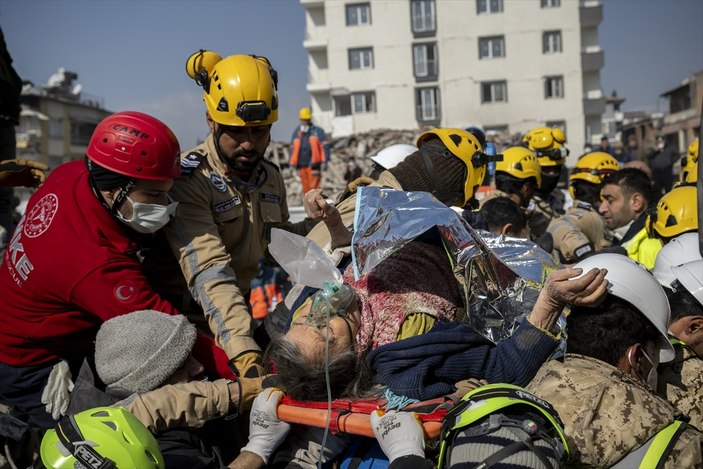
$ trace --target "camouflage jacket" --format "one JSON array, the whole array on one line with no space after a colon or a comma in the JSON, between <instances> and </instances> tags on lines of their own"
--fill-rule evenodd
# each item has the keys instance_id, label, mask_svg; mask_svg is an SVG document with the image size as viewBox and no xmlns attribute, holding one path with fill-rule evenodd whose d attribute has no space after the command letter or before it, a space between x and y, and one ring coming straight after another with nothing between
<instances>
[{"instance_id":1,"label":"camouflage jacket","mask_svg":"<svg viewBox=\"0 0 703 469\"><path fill-rule=\"evenodd\" d=\"M659 365L659 393L675 406L682 412L690 417L690 423L700 429L703 429L703 360L687 347L680 345L675 345L676 357L673 361Z\"/></svg>"},{"instance_id":2,"label":"camouflage jacket","mask_svg":"<svg viewBox=\"0 0 703 469\"><path fill-rule=\"evenodd\" d=\"M671 423L679 414L675 408L631 376L600 360L576 354L566 354L563 361L552 360L544 364L527 388L531 392L552 404L565 424L565 432L570 451L569 465L573 467L609 467L643 444L658 432ZM686 468L703 467L703 434L692 428L687 428L680 436L669 456L665 467Z\"/></svg>"}]
</instances>

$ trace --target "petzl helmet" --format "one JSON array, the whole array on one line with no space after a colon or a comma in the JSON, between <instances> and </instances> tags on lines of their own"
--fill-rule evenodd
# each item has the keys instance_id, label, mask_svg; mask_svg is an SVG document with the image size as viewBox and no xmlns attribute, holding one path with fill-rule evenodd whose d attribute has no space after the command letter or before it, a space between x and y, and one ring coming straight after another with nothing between
<instances>
[{"instance_id":1,"label":"petzl helmet","mask_svg":"<svg viewBox=\"0 0 703 469\"><path fill-rule=\"evenodd\" d=\"M113 172L137 179L158 180L176 179L180 174L180 147L177 139L169 127L154 117L138 112L120 112L107 117L97 125L86 150L86 155L90 161Z\"/></svg>"},{"instance_id":2,"label":"petzl helmet","mask_svg":"<svg viewBox=\"0 0 703 469\"><path fill-rule=\"evenodd\" d=\"M601 184L605 177L619 169L619 164L616 159L607 153L603 152L591 152L581 157L577 162L569 177L569 181L582 180L597 185Z\"/></svg>"},{"instance_id":3,"label":"petzl helmet","mask_svg":"<svg viewBox=\"0 0 703 469\"><path fill-rule=\"evenodd\" d=\"M681 181L684 183L696 183L698 175L698 160L700 152L700 143L698 139L696 139L689 145L687 154L683 159L681 163L682 168L681 173Z\"/></svg>"},{"instance_id":4,"label":"petzl helmet","mask_svg":"<svg viewBox=\"0 0 703 469\"><path fill-rule=\"evenodd\" d=\"M527 179L531 177L535 178L538 188L542 182L540 164L532 151L524 147L511 147L503 151L503 160L496 163L496 172L501 172L506 173L518 179Z\"/></svg>"},{"instance_id":5,"label":"petzl helmet","mask_svg":"<svg viewBox=\"0 0 703 469\"><path fill-rule=\"evenodd\" d=\"M164 469L165 464L154 436L149 431L140 421L125 409L120 407L96 407L62 419L54 429L48 430L42 439L40 451L42 461L48 469L72 469L79 467L109 469Z\"/></svg>"},{"instance_id":6,"label":"petzl helmet","mask_svg":"<svg viewBox=\"0 0 703 469\"><path fill-rule=\"evenodd\" d=\"M299 119L304 120L311 120L312 116L312 112L310 107L304 107L300 109L299 114Z\"/></svg>"},{"instance_id":7,"label":"petzl helmet","mask_svg":"<svg viewBox=\"0 0 703 469\"><path fill-rule=\"evenodd\" d=\"M674 359L675 355L674 350L668 338L668 326L670 315L670 306L663 288L643 266L624 255L612 253L601 253L589 257L575 264L572 268L581 268L585 274L594 268L607 268L608 293L629 303L643 315L661 333L656 345L658 347L660 363L668 362Z\"/></svg>"},{"instance_id":8,"label":"petzl helmet","mask_svg":"<svg viewBox=\"0 0 703 469\"><path fill-rule=\"evenodd\" d=\"M557 467L563 467L562 462L566 460L569 452L561 421L555 409L547 402L537 397L520 387L508 384L490 384L476 389L465 395L462 400L447 413L443 421L440 439L439 469L448 468L457 459L456 452L472 454L471 440L493 433L504 427L508 427L515 438L506 442L506 446L495 446L488 457L495 458L498 451L504 456L491 462L496 464L521 451L531 451L544 467L553 467L548 458L552 459ZM543 444L538 447L535 443L540 440ZM474 460L480 468L482 461Z\"/></svg>"},{"instance_id":9,"label":"petzl helmet","mask_svg":"<svg viewBox=\"0 0 703 469\"><path fill-rule=\"evenodd\" d=\"M428 141L435 139L439 139L452 155L460 159L466 165L466 175L464 187L464 200L462 206L466 204L474 195L480 184L484 179L487 168L486 164L490 161L500 161L502 155L489 156L484 153L480 143L474 135L466 130L449 128L439 128L424 133L417 139L417 147L420 148Z\"/></svg>"},{"instance_id":10,"label":"petzl helmet","mask_svg":"<svg viewBox=\"0 0 703 469\"><path fill-rule=\"evenodd\" d=\"M687 232L697 231L698 227L697 191L695 186L691 185L683 185L673 189L662 197L657 204L656 208L649 214L646 222L647 232L650 237L669 238L675 237Z\"/></svg>"},{"instance_id":11,"label":"petzl helmet","mask_svg":"<svg viewBox=\"0 0 703 469\"><path fill-rule=\"evenodd\" d=\"M552 128L544 127L540 127L531 130L523 136L523 145L535 153L541 166L558 166L564 164L569 153L568 149L564 145L567 139L566 135L563 130L557 127Z\"/></svg>"},{"instance_id":12,"label":"petzl helmet","mask_svg":"<svg viewBox=\"0 0 703 469\"><path fill-rule=\"evenodd\" d=\"M381 150L375 155L371 156L370 159L382 167L387 170L397 166L400 162L404 161L406 157L418 150L415 146L407 144L394 144Z\"/></svg>"},{"instance_id":13,"label":"petzl helmet","mask_svg":"<svg viewBox=\"0 0 703 469\"><path fill-rule=\"evenodd\" d=\"M653 266L652 273L656 280L664 287L671 288L673 283L677 278L671 269L682 264L702 259L699 249L698 233L686 233L674 238L661 249L657 255L654 267ZM703 276L703 270L700 275Z\"/></svg>"},{"instance_id":14,"label":"petzl helmet","mask_svg":"<svg viewBox=\"0 0 703 469\"><path fill-rule=\"evenodd\" d=\"M203 51L192 55L188 60L186 65L188 73L204 90L204 98L208 112L213 120L219 124L231 126L256 126L273 124L278 118L277 73L265 57L250 55L235 55L216 61L217 55ZM198 53L204 56L200 59L196 58Z\"/></svg>"}]
</instances>

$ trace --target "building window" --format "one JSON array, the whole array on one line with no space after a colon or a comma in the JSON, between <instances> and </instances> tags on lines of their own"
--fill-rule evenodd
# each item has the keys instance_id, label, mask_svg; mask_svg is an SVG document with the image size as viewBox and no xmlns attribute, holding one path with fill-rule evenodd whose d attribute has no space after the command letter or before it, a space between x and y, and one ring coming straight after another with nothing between
<instances>
[{"instance_id":1,"label":"building window","mask_svg":"<svg viewBox=\"0 0 703 469\"><path fill-rule=\"evenodd\" d=\"M92 135L97 125L96 123L91 123L75 121L70 122L71 137L70 141L72 145L76 145L80 146L89 144Z\"/></svg>"},{"instance_id":2,"label":"building window","mask_svg":"<svg viewBox=\"0 0 703 469\"><path fill-rule=\"evenodd\" d=\"M502 102L507 102L507 83L504 79L503 81L495 81L481 82L481 103Z\"/></svg>"},{"instance_id":3,"label":"building window","mask_svg":"<svg viewBox=\"0 0 703 469\"><path fill-rule=\"evenodd\" d=\"M491 37L485 37L479 38L479 59L487 59L505 57L505 43L504 36L493 36Z\"/></svg>"},{"instance_id":4,"label":"building window","mask_svg":"<svg viewBox=\"0 0 703 469\"><path fill-rule=\"evenodd\" d=\"M564 120L554 120L550 121L546 121L545 126L551 128L559 128L566 133L566 121Z\"/></svg>"},{"instance_id":5,"label":"building window","mask_svg":"<svg viewBox=\"0 0 703 469\"><path fill-rule=\"evenodd\" d=\"M541 8L549 8L560 7L561 3L561 0L541 0Z\"/></svg>"},{"instance_id":6,"label":"building window","mask_svg":"<svg viewBox=\"0 0 703 469\"><path fill-rule=\"evenodd\" d=\"M416 97L417 117L418 121L425 122L434 122L439 121L440 117L439 100L439 90L435 87L430 87L428 88L420 88L416 90Z\"/></svg>"},{"instance_id":7,"label":"building window","mask_svg":"<svg viewBox=\"0 0 703 469\"><path fill-rule=\"evenodd\" d=\"M503 12L503 0L476 0L477 4L477 13L479 14L494 13L498 13Z\"/></svg>"},{"instance_id":8,"label":"building window","mask_svg":"<svg viewBox=\"0 0 703 469\"><path fill-rule=\"evenodd\" d=\"M350 26L371 25L371 9L369 3L346 4L346 25Z\"/></svg>"},{"instance_id":9,"label":"building window","mask_svg":"<svg viewBox=\"0 0 703 469\"><path fill-rule=\"evenodd\" d=\"M435 21L435 4L434 0L411 0L411 11L412 29L413 33L423 33L434 32L436 28Z\"/></svg>"},{"instance_id":10,"label":"building window","mask_svg":"<svg viewBox=\"0 0 703 469\"><path fill-rule=\"evenodd\" d=\"M545 31L543 34L543 54L557 53L562 52L562 44L561 31Z\"/></svg>"},{"instance_id":11,"label":"building window","mask_svg":"<svg viewBox=\"0 0 703 469\"><path fill-rule=\"evenodd\" d=\"M435 43L413 44L413 54L414 74L416 78L424 78L437 77L438 72L437 48Z\"/></svg>"},{"instance_id":12,"label":"building window","mask_svg":"<svg viewBox=\"0 0 703 469\"><path fill-rule=\"evenodd\" d=\"M49 121L49 138L56 138L60 139L63 138L63 119L59 118L51 118Z\"/></svg>"},{"instance_id":13,"label":"building window","mask_svg":"<svg viewBox=\"0 0 703 469\"><path fill-rule=\"evenodd\" d=\"M369 69L374 69L373 58L373 49L370 47L367 48L361 48L349 49L349 70Z\"/></svg>"},{"instance_id":14,"label":"building window","mask_svg":"<svg viewBox=\"0 0 703 469\"><path fill-rule=\"evenodd\" d=\"M375 92L370 91L368 92L356 92L351 94L353 113L372 113L376 112L376 101Z\"/></svg>"},{"instance_id":15,"label":"building window","mask_svg":"<svg viewBox=\"0 0 703 469\"><path fill-rule=\"evenodd\" d=\"M545 99L562 98L564 97L564 87L563 76L548 76L544 78Z\"/></svg>"},{"instance_id":16,"label":"building window","mask_svg":"<svg viewBox=\"0 0 703 469\"><path fill-rule=\"evenodd\" d=\"M348 116L352 114L351 101L351 95L345 94L346 95L334 96L334 113L335 117Z\"/></svg>"}]
</instances>

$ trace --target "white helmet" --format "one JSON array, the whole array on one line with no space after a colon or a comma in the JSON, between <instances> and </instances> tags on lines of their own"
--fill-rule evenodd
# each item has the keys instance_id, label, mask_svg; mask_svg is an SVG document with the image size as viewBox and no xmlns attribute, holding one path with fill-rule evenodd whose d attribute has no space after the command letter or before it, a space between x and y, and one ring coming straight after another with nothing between
<instances>
[{"instance_id":1,"label":"white helmet","mask_svg":"<svg viewBox=\"0 0 703 469\"><path fill-rule=\"evenodd\" d=\"M693 295L700 304L703 305L703 259L699 259L681 265L672 267L672 271L676 278L686 290Z\"/></svg>"},{"instance_id":2,"label":"white helmet","mask_svg":"<svg viewBox=\"0 0 703 469\"><path fill-rule=\"evenodd\" d=\"M672 270L673 267L699 259L703 259L699 251L699 245L698 234L692 232L683 234L674 238L661 249L657 255L654 267L653 266L652 273L659 282L663 286L671 289L673 281L677 279Z\"/></svg>"},{"instance_id":3,"label":"white helmet","mask_svg":"<svg viewBox=\"0 0 703 469\"><path fill-rule=\"evenodd\" d=\"M369 158L382 167L387 170L396 166L408 156L418 150L418 148L412 145L406 144L394 144L383 149L375 155Z\"/></svg>"},{"instance_id":4,"label":"white helmet","mask_svg":"<svg viewBox=\"0 0 703 469\"><path fill-rule=\"evenodd\" d=\"M590 256L572 267L584 269L582 275L595 268L604 268L608 270L606 277L608 281L608 292L612 295L626 301L632 305L650 321L659 331L661 335L657 343L659 354L660 363L668 362L674 359L675 355L674 349L668 339L668 327L670 316L670 306L666 295L662 287L642 265L623 255L612 253L604 253Z\"/></svg>"}]
</instances>

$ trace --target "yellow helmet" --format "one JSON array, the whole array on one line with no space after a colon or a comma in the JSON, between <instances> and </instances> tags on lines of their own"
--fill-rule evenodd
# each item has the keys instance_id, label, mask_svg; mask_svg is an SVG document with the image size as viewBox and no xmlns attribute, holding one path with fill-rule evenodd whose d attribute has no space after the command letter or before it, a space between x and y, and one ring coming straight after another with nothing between
<instances>
[{"instance_id":1,"label":"yellow helmet","mask_svg":"<svg viewBox=\"0 0 703 469\"><path fill-rule=\"evenodd\" d=\"M700 152L700 144L698 139L695 139L688 148L688 152L681 162L682 167L681 176L681 181L684 183L694 183L697 181L698 173L698 160Z\"/></svg>"},{"instance_id":2,"label":"yellow helmet","mask_svg":"<svg viewBox=\"0 0 703 469\"><path fill-rule=\"evenodd\" d=\"M219 124L231 126L258 126L271 124L278 120L277 73L265 57L250 55L233 55L217 61L219 55L206 51L199 51L189 58L186 65L188 73L204 90L204 99L211 118Z\"/></svg>"},{"instance_id":3,"label":"yellow helmet","mask_svg":"<svg viewBox=\"0 0 703 469\"><path fill-rule=\"evenodd\" d=\"M609 174L613 173L619 169L619 164L615 158L609 154L604 152L591 152L581 157L577 162L571 173L569 179L570 183L577 180L582 180L596 185L601 184L603 179Z\"/></svg>"},{"instance_id":4,"label":"yellow helmet","mask_svg":"<svg viewBox=\"0 0 703 469\"><path fill-rule=\"evenodd\" d=\"M657 204L656 209L649 214L646 222L647 232L650 237L671 238L690 231L697 231L698 227L697 191L694 185L676 187L662 197Z\"/></svg>"},{"instance_id":5,"label":"yellow helmet","mask_svg":"<svg viewBox=\"0 0 703 469\"><path fill-rule=\"evenodd\" d=\"M485 154L482 149L481 144L475 136L466 130L450 128L439 128L424 133L417 139L417 147L420 148L428 141L435 139L440 139L442 143L449 151L453 155L463 161L466 166L466 177L464 187L464 201L462 206L466 204L474 195L485 176L488 161L498 161L503 155L497 155L493 157Z\"/></svg>"},{"instance_id":6,"label":"yellow helmet","mask_svg":"<svg viewBox=\"0 0 703 469\"><path fill-rule=\"evenodd\" d=\"M518 179L527 179L531 177L535 177L538 188L541 184L541 175L540 164L537 158L532 151L524 147L511 147L503 151L503 160L496 163L495 172L504 172Z\"/></svg>"},{"instance_id":7,"label":"yellow helmet","mask_svg":"<svg viewBox=\"0 0 703 469\"><path fill-rule=\"evenodd\" d=\"M541 166L556 166L564 164L569 153L568 149L563 145L567 139L565 132L561 129L557 127L552 128L544 127L538 127L527 132L523 137L523 145L535 153Z\"/></svg>"},{"instance_id":8,"label":"yellow helmet","mask_svg":"<svg viewBox=\"0 0 703 469\"><path fill-rule=\"evenodd\" d=\"M312 112L310 107L304 107L300 109L299 114L299 119L304 120L311 120L312 116Z\"/></svg>"}]
</instances>

